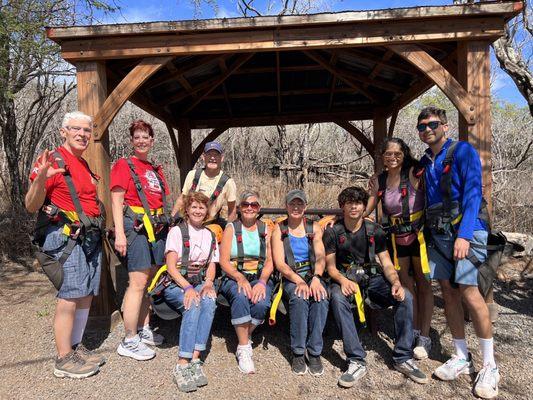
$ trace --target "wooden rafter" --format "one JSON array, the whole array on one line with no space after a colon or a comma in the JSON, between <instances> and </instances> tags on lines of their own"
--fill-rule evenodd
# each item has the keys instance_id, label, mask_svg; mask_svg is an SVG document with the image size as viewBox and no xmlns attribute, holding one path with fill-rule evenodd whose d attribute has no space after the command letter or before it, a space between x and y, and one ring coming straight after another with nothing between
<instances>
[{"instance_id":1,"label":"wooden rafter","mask_svg":"<svg viewBox=\"0 0 533 400\"><path fill-rule=\"evenodd\" d=\"M280 57L280 53L276 51L276 75L277 95L277 103L278 113L281 113L281 78Z\"/></svg>"},{"instance_id":2,"label":"wooden rafter","mask_svg":"<svg viewBox=\"0 0 533 400\"><path fill-rule=\"evenodd\" d=\"M325 69L322 66L314 64L312 65L300 65L280 66L280 72L293 72L316 71L321 71ZM235 75L244 74L254 74L273 73L277 73L277 67L246 67L240 69L234 73Z\"/></svg>"},{"instance_id":3,"label":"wooden rafter","mask_svg":"<svg viewBox=\"0 0 533 400\"><path fill-rule=\"evenodd\" d=\"M285 113L281 115L263 114L230 117L212 117L207 115L195 118L191 118L190 123L191 128L198 129L213 128L222 126L233 127L266 126L317 123L334 122L338 120L345 120L349 121L365 119L372 115L373 106L359 106L344 110L327 112L322 108L314 108L302 113Z\"/></svg>"},{"instance_id":4,"label":"wooden rafter","mask_svg":"<svg viewBox=\"0 0 533 400\"><path fill-rule=\"evenodd\" d=\"M330 111L332 107L335 92L335 88L337 83L337 79L336 75L331 75L331 81L329 98L328 103L328 111ZM333 53L330 60L330 65L335 66L336 63L338 59L338 55L337 53Z\"/></svg>"},{"instance_id":5,"label":"wooden rafter","mask_svg":"<svg viewBox=\"0 0 533 400\"><path fill-rule=\"evenodd\" d=\"M299 89L283 90L279 93L282 97L285 96L296 96L307 95L326 94L330 94L332 88L314 88L312 89ZM242 99L251 98L249 99L264 97L278 97L278 91L276 90L270 90L272 91L250 92L233 92L228 94L230 99ZM350 87L342 87L340 88L335 88L333 93L353 93L357 91ZM224 98L224 95L217 94L215 95L211 95L206 97L206 99L211 100L219 100Z\"/></svg>"},{"instance_id":6,"label":"wooden rafter","mask_svg":"<svg viewBox=\"0 0 533 400\"><path fill-rule=\"evenodd\" d=\"M216 139L229 128L225 127L217 127L210 132L200 143L193 152L192 155L192 165L195 165L203 151L205 144Z\"/></svg>"},{"instance_id":7,"label":"wooden rafter","mask_svg":"<svg viewBox=\"0 0 533 400\"><path fill-rule=\"evenodd\" d=\"M387 50L383 57L382 61L376 63L369 76L370 79L373 79L378 76L379 72L383 69L386 64L394 54L391 50Z\"/></svg>"},{"instance_id":8,"label":"wooden rafter","mask_svg":"<svg viewBox=\"0 0 533 400\"><path fill-rule=\"evenodd\" d=\"M360 130L350 122L346 120L337 120L333 121L342 128L346 130L351 135L361 143L361 144L374 159L374 145L371 140L366 137L361 130Z\"/></svg>"},{"instance_id":9,"label":"wooden rafter","mask_svg":"<svg viewBox=\"0 0 533 400\"><path fill-rule=\"evenodd\" d=\"M355 83L352 79L348 78L334 66L331 66L328 61L325 60L319 55L314 52L308 51L304 51L303 53L316 62L322 66L331 73L354 89L362 94L375 103L379 103L379 99L373 94L367 90L357 83Z\"/></svg>"},{"instance_id":10,"label":"wooden rafter","mask_svg":"<svg viewBox=\"0 0 533 400\"><path fill-rule=\"evenodd\" d=\"M393 136L394 131L398 115L399 111L399 107L395 107L391 116L391 118L388 129L387 136L389 138Z\"/></svg>"},{"instance_id":11,"label":"wooden rafter","mask_svg":"<svg viewBox=\"0 0 533 400\"><path fill-rule=\"evenodd\" d=\"M381 64L383 60L382 56L375 55L366 51L362 49L351 48L349 49L342 49L341 52L353 55L358 58L378 64ZM392 70L412 75L418 75L419 71L408 63L402 62L398 62L394 60L389 59L387 63L383 67L385 69Z\"/></svg>"},{"instance_id":12,"label":"wooden rafter","mask_svg":"<svg viewBox=\"0 0 533 400\"><path fill-rule=\"evenodd\" d=\"M222 82L222 87L224 99L225 100L229 115L231 116L233 114L232 111L231 104L229 98L228 91L225 82ZM219 60L219 67L224 74L227 70L227 66L225 62L225 59L221 58Z\"/></svg>"},{"instance_id":13,"label":"wooden rafter","mask_svg":"<svg viewBox=\"0 0 533 400\"><path fill-rule=\"evenodd\" d=\"M94 119L94 124L96 129L95 138L100 140L102 135L106 130L116 114L127 100L143 85L146 80L167 63L171 61L173 57L167 56L165 57L155 57L144 59L116 86L112 93L108 96L96 115Z\"/></svg>"},{"instance_id":14,"label":"wooden rafter","mask_svg":"<svg viewBox=\"0 0 533 400\"><path fill-rule=\"evenodd\" d=\"M470 95L448 70L426 52L416 45L390 45L390 49L411 63L419 69L437 85L446 95L464 117L468 124L475 124L475 113L474 102Z\"/></svg>"},{"instance_id":15,"label":"wooden rafter","mask_svg":"<svg viewBox=\"0 0 533 400\"><path fill-rule=\"evenodd\" d=\"M187 73L192 72L197 69L209 64L216 60L218 57L212 55L208 55L195 58L183 65L179 68L175 67L172 63L168 63L166 67L170 72L170 74L164 75L156 79L152 79L150 82L150 89L163 84L170 82Z\"/></svg>"},{"instance_id":16,"label":"wooden rafter","mask_svg":"<svg viewBox=\"0 0 533 400\"><path fill-rule=\"evenodd\" d=\"M208 88L199 96L187 107L183 113L184 116L193 109L207 96L221 84L236 70L242 65L252 58L255 53L246 53L239 56L235 62L223 73L215 80L212 85Z\"/></svg>"},{"instance_id":17,"label":"wooden rafter","mask_svg":"<svg viewBox=\"0 0 533 400\"><path fill-rule=\"evenodd\" d=\"M433 81L424 75L418 81L413 83L399 98L394 101L395 106L386 111L387 115L392 115L395 107L402 108L409 104L421 94L425 92L435 85ZM456 68L455 61L457 56L457 52L452 52L446 59L441 62L441 65L448 70Z\"/></svg>"}]
</instances>

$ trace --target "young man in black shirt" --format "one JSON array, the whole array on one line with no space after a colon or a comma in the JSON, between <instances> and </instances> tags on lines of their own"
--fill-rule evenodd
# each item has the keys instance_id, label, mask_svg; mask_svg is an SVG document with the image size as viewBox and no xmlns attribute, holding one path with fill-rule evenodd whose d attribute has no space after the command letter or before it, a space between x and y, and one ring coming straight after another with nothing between
<instances>
[{"instance_id":1,"label":"young man in black shirt","mask_svg":"<svg viewBox=\"0 0 533 400\"><path fill-rule=\"evenodd\" d=\"M396 336L395 346L393 352L394 367L412 380L419 383L427 383L428 379L424 373L420 371L412 358L413 330L413 307L411 294L402 287L387 250L385 233L378 225L362 219L368 200L368 194L360 187L350 187L343 190L338 197L339 205L343 212L343 218L325 231L323 238L326 252L326 268L331 279L330 290L330 299L331 309L343 340L344 351L348 360L348 367L338 380L338 384L343 387L351 387L366 374L365 353L359 340L352 311L352 304L358 289L362 291L369 301L382 308L394 306L394 321ZM381 266L376 263L375 254L379 259Z\"/></svg>"}]
</instances>

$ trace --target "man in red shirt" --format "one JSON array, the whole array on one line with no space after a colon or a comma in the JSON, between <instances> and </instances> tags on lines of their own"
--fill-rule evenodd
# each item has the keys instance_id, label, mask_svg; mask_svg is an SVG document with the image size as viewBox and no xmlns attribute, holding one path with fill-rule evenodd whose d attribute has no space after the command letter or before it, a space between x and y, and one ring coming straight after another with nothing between
<instances>
[{"instance_id":1,"label":"man in red shirt","mask_svg":"<svg viewBox=\"0 0 533 400\"><path fill-rule=\"evenodd\" d=\"M54 331L57 353L55 363L54 376L61 377L84 378L95 374L105 361L102 357L88 351L81 343L93 296L98 295L101 266L101 233L99 226L101 219L99 203L96 188L98 177L92 173L82 155L88 147L92 133L92 118L80 112L76 111L65 115L60 130L64 143L52 153L47 150L36 161L30 177L31 184L25 199L25 205L28 211L33 213L39 211L41 220L46 221L38 242L41 251L52 260L57 260L62 269L63 278L58 291L54 322ZM61 256L68 249L72 251L66 258Z\"/></svg>"}]
</instances>

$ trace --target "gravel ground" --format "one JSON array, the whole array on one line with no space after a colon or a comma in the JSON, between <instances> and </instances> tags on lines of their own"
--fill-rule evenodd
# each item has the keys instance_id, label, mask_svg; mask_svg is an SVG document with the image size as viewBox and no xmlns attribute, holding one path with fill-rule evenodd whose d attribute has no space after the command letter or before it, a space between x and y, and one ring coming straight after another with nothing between
<instances>
[{"instance_id":1,"label":"gravel ground","mask_svg":"<svg viewBox=\"0 0 533 400\"><path fill-rule=\"evenodd\" d=\"M176 335L179 328L179 322L154 321L167 340L157 351L156 358L145 363L119 357L115 350L123 333L122 324L110 333L91 333L87 335L87 347L94 348L108 359L97 376L82 380L57 379L52 375L54 354L52 323L55 301L53 288L42 274L12 263L3 263L0 272L1 351L0 366L0 399L42 399L46 398L93 399L162 399L184 398L197 399L271 399L343 399L352 398L383 399L473 399L471 388L474 377L463 376L456 382L448 383L432 379L428 385L420 385L410 381L392 369L391 353L392 343L391 311L380 312L378 317L379 331L378 337L374 338L365 330L361 335L363 344L368 353L367 360L369 372L356 387L347 390L339 388L336 384L340 369L345 366L341 341L335 339L331 329L326 329L324 358L325 372L321 378L291 375L289 363L290 352L287 320L283 317L274 329L263 325L254 336L254 357L257 374L244 376L238 371L235 360L236 340L230 321L228 307L219 307L214 322L212 339L204 367L209 379L209 385L189 395L180 394L172 381L171 372L175 364L177 353ZM521 281L519 275L524 263L516 262L505 266L505 275L510 281L498 284L495 296L500 306L500 316L495 328L496 355L502 374L499 399L531 399L533 349L531 345L533 322L533 281ZM449 356L452 350L450 333L446 327L442 307L442 300L437 292L436 307L431 335L434 345L429 359L420 363L423 371L430 372ZM478 368L480 356L472 325L467 324L468 339Z\"/></svg>"}]
</instances>

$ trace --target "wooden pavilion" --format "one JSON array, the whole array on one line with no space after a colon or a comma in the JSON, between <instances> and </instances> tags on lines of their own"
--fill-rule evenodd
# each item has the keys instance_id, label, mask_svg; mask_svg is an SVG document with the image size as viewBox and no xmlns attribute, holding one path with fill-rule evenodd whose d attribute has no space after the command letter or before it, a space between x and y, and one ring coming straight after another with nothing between
<instances>
[{"instance_id":1,"label":"wooden pavilion","mask_svg":"<svg viewBox=\"0 0 533 400\"><path fill-rule=\"evenodd\" d=\"M205 142L213 140L231 127L331 122L338 124L356 138L374 158L377 169L381 168L377 152L383 139L392 135L399 110L436 84L459 110L459 139L470 141L479 151L482 159L485 194L491 200L491 139L490 44L504 34L504 25L523 9L522 1L496 1L461 5L435 6L291 16L279 16L47 28L47 36L61 46L62 57L77 67L78 108L95 118L94 140L87 151L87 158L94 171L103 178L98 192L111 216L108 185L110 168L108 127L124 103L129 100L166 124L177 160L182 181L199 157ZM93 308L93 314L108 320L114 309L110 277L103 274L102 292ZM373 120L373 140L368 138L352 124L353 120ZM213 129L198 147L192 148L191 129Z\"/></svg>"}]
</instances>

